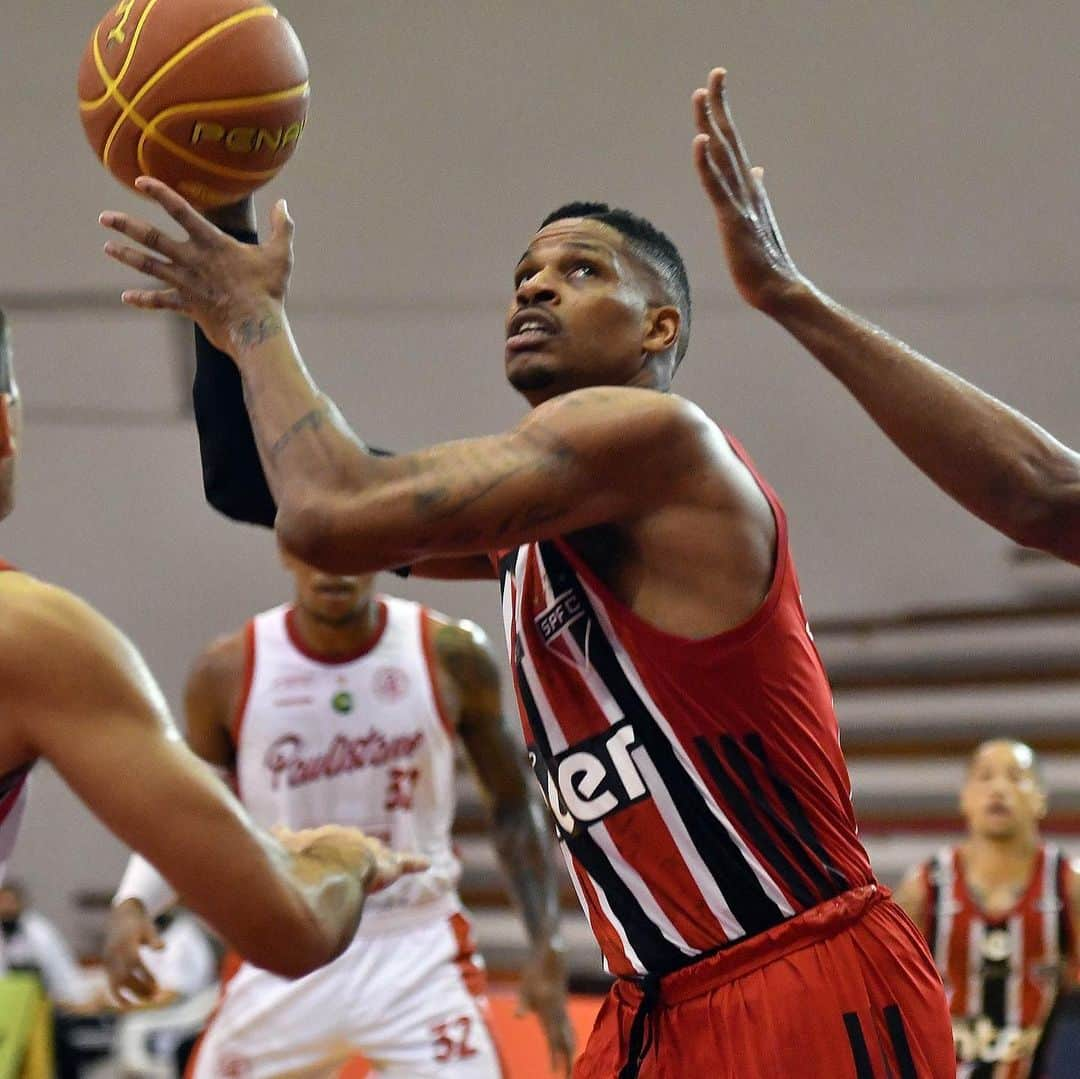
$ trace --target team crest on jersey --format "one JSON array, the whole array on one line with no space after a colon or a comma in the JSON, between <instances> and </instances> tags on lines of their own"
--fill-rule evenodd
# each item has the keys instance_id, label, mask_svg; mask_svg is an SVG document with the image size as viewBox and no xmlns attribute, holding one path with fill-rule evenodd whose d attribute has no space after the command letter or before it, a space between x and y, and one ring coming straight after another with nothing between
<instances>
[{"instance_id":1,"label":"team crest on jersey","mask_svg":"<svg viewBox=\"0 0 1080 1079\"><path fill-rule=\"evenodd\" d=\"M580 597L574 589L567 589L554 599L546 609L534 618L534 623L546 646L552 653L565 662L577 668L583 666L569 630L588 615Z\"/></svg>"},{"instance_id":2,"label":"team crest on jersey","mask_svg":"<svg viewBox=\"0 0 1080 1079\"><path fill-rule=\"evenodd\" d=\"M402 699L408 694L410 682L406 672L396 667L386 666L380 668L375 672L372 683L373 691L378 699L387 702L394 702Z\"/></svg>"},{"instance_id":3,"label":"team crest on jersey","mask_svg":"<svg viewBox=\"0 0 1080 1079\"><path fill-rule=\"evenodd\" d=\"M225 1079L247 1079L254 1074L253 1065L248 1058L236 1055L229 1055L220 1061L219 1068L219 1074Z\"/></svg>"}]
</instances>

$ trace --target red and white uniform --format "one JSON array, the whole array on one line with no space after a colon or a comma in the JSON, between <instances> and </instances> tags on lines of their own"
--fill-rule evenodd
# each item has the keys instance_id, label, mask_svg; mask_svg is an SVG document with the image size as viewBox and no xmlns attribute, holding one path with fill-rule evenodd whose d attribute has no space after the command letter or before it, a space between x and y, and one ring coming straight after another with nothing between
<instances>
[{"instance_id":1,"label":"red and white uniform","mask_svg":"<svg viewBox=\"0 0 1080 1079\"><path fill-rule=\"evenodd\" d=\"M496 555L511 667L531 760L554 818L572 880L616 983L575 1075L607 1079L634 1053L637 1009L665 1008L644 1048L640 1075L858 1077L886 1074L938 1076L937 1064L951 1059L951 1041L941 985L919 936L894 905L884 902L857 832L829 683L810 633L789 548L786 514L735 441L731 446L762 488L777 522L774 576L762 605L744 625L705 640L687 639L656 629L619 602L563 537L530 544ZM895 954L894 977L879 977L874 956ZM656 999L634 986L655 986L658 976L665 988Z\"/></svg>"},{"instance_id":2,"label":"red and white uniform","mask_svg":"<svg viewBox=\"0 0 1080 1079\"><path fill-rule=\"evenodd\" d=\"M987 916L967 887L960 848L945 848L921 869L928 897L925 933L946 987L952 1013L959 1079L1026 1079L1047 1018L1060 989L1063 969L1076 960L1076 927L1072 925L1068 897L1069 863L1060 850L1048 843L1040 847L1027 889L1012 909L994 917Z\"/></svg>"},{"instance_id":3,"label":"red and white uniform","mask_svg":"<svg viewBox=\"0 0 1080 1079\"><path fill-rule=\"evenodd\" d=\"M761 932L840 893L874 881L867 855L859 842L829 684L810 634L788 545L786 518L775 496L766 488L777 522L776 567L769 593L751 620L730 632L704 640L680 639L649 626L613 597L564 540L549 540L500 555L499 564L512 667L533 764L560 831L574 881L612 974L661 973L730 941Z\"/></svg>"},{"instance_id":4,"label":"red and white uniform","mask_svg":"<svg viewBox=\"0 0 1080 1079\"><path fill-rule=\"evenodd\" d=\"M3 881L7 862L14 848L16 836L25 807L27 792L27 779L32 765L26 765L0 777L0 882ZM0 559L0 572L15 570L13 566Z\"/></svg>"},{"instance_id":5,"label":"red and white uniform","mask_svg":"<svg viewBox=\"0 0 1080 1079\"><path fill-rule=\"evenodd\" d=\"M455 804L453 733L442 713L428 649L427 612L416 603L380 596L377 638L362 652L334 662L308 652L294 629L292 607L283 606L257 616L248 626L246 686L234 727L239 797L258 824L303 829L331 823L358 827L398 848L423 853L432 861L429 871L403 879L367 900L357 939L336 962L292 983L245 964L229 982L192 1072L199 1079L221 1076L333 1075L346 1057L362 1052L383 1076L485 1079L500 1076L497 1054L485 1024L481 964L455 889L460 871L450 840Z\"/></svg>"}]
</instances>

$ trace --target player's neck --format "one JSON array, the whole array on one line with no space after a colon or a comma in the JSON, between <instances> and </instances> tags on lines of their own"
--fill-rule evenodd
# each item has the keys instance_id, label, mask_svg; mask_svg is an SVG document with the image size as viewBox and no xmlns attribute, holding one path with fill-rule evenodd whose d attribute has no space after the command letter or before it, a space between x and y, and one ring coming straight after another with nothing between
<instances>
[{"instance_id":1,"label":"player's neck","mask_svg":"<svg viewBox=\"0 0 1080 1079\"><path fill-rule=\"evenodd\" d=\"M298 604L294 605L291 613L292 628L305 651L315 656L324 657L331 660L364 652L374 644L382 632L384 621L383 607L373 596L354 617L343 623L331 623L318 619Z\"/></svg>"},{"instance_id":2,"label":"player's neck","mask_svg":"<svg viewBox=\"0 0 1080 1079\"><path fill-rule=\"evenodd\" d=\"M1005 839L974 835L970 836L962 848L964 864L967 875L987 884L1024 880L1029 877L1038 851L1039 838L1036 832Z\"/></svg>"}]
</instances>

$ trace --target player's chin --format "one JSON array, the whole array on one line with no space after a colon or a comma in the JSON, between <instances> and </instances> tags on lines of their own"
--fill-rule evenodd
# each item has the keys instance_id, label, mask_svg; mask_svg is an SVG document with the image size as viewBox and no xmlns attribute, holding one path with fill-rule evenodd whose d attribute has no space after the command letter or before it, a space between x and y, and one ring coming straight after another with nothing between
<instances>
[{"instance_id":1,"label":"player's chin","mask_svg":"<svg viewBox=\"0 0 1080 1079\"><path fill-rule=\"evenodd\" d=\"M557 358L548 352L527 350L512 351L508 350L506 355L505 368L507 379L516 391L526 395L550 390L556 387L560 380L560 366Z\"/></svg>"}]
</instances>

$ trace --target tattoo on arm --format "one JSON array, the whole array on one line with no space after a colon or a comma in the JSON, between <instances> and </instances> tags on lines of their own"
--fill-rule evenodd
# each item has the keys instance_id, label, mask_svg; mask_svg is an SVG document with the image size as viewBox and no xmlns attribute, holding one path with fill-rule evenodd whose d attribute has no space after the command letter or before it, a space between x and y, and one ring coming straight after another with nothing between
<instances>
[{"instance_id":1,"label":"tattoo on arm","mask_svg":"<svg viewBox=\"0 0 1080 1079\"><path fill-rule=\"evenodd\" d=\"M326 408L324 404L310 411L298 419L283 433L271 447L269 452L271 459L276 459L296 436L306 430L316 430L320 428L326 417Z\"/></svg>"},{"instance_id":2,"label":"tattoo on arm","mask_svg":"<svg viewBox=\"0 0 1080 1079\"><path fill-rule=\"evenodd\" d=\"M244 320L231 330L231 336L234 346L241 351L246 351L262 344L282 331L282 321L277 315L267 315L260 319L250 318Z\"/></svg>"},{"instance_id":3,"label":"tattoo on arm","mask_svg":"<svg viewBox=\"0 0 1080 1079\"><path fill-rule=\"evenodd\" d=\"M518 745L506 729L499 704L499 673L492 655L461 625L451 625L439 628L433 640L443 668L449 674L460 697L461 731L473 767L487 796L493 816L493 838L500 861L534 946L549 946L558 939L559 892L552 852L551 829L537 799L530 794L532 782Z\"/></svg>"},{"instance_id":4,"label":"tattoo on arm","mask_svg":"<svg viewBox=\"0 0 1080 1079\"><path fill-rule=\"evenodd\" d=\"M522 440L540 449L544 455L537 461L524 460L513 450L504 450L498 467L492 475L491 448L487 446L462 447L453 462L453 477L434 475L429 484L416 492L412 500L417 514L428 521L443 523L455 517L507 483L530 472L549 471L559 472L570 468L579 460L575 448L563 438L537 426L535 430L520 433ZM496 540L513 531L546 523L560 516L561 508L532 503L523 505L502 520L490 537ZM449 534L442 532L443 540L455 544L467 544L479 538L479 530L465 529Z\"/></svg>"}]
</instances>

